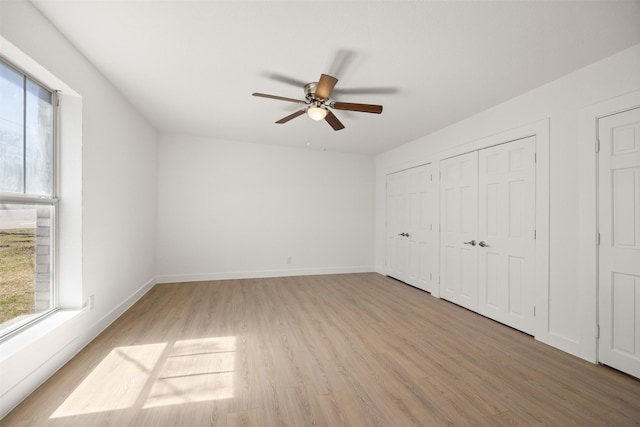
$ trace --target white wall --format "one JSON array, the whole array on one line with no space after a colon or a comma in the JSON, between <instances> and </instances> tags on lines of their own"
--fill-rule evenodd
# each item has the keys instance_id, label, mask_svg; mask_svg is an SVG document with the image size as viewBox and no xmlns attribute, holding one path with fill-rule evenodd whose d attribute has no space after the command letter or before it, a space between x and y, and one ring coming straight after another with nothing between
<instances>
[{"instance_id":1,"label":"white wall","mask_svg":"<svg viewBox=\"0 0 640 427\"><path fill-rule=\"evenodd\" d=\"M77 124L82 146L63 158L61 177L63 184L61 214L65 215L61 231L81 226L82 239L62 239L60 251L61 263L76 263L69 274L60 275L65 289L74 289L74 295L63 295L61 302L69 311L0 344L0 418L55 371L155 283L156 263L157 162L158 137L156 132L80 53L28 2L0 2L0 35L18 49L72 88L80 98L62 100L63 115L76 107L76 117L66 119L62 126ZM95 308L78 310L91 295L95 295ZM81 174L82 186L77 182Z\"/></svg>"},{"instance_id":2,"label":"white wall","mask_svg":"<svg viewBox=\"0 0 640 427\"><path fill-rule=\"evenodd\" d=\"M548 164L549 194L549 236L549 266L548 289L541 290L546 296L544 311L546 329L537 338L591 361L596 361L595 336L596 315L595 254L595 179L583 180L584 175L595 177L595 157L592 134L595 128L594 116L585 120L585 111L591 110L593 105L640 89L640 44L463 121L378 156L376 162L376 271L385 272L385 256L384 234L385 226L385 178L387 173L427 162L433 162L437 165L442 157L475 145L482 140L499 140L501 135L517 135L519 129L527 129L533 123L549 122L548 159L542 159Z\"/></svg>"},{"instance_id":3,"label":"white wall","mask_svg":"<svg viewBox=\"0 0 640 427\"><path fill-rule=\"evenodd\" d=\"M158 183L158 282L205 280L228 278L373 271L374 262L374 158L367 156L224 141L181 135L163 135L160 140Z\"/></svg>"}]
</instances>

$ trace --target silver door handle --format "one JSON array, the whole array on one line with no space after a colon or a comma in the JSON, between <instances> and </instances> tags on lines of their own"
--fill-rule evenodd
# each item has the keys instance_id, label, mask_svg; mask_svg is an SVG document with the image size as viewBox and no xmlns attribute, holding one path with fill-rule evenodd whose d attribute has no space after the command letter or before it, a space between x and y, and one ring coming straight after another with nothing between
<instances>
[{"instance_id":1,"label":"silver door handle","mask_svg":"<svg viewBox=\"0 0 640 427\"><path fill-rule=\"evenodd\" d=\"M462 242L465 244L469 245L474 246L476 245L476 241L474 240L472 240L468 242Z\"/></svg>"},{"instance_id":2,"label":"silver door handle","mask_svg":"<svg viewBox=\"0 0 640 427\"><path fill-rule=\"evenodd\" d=\"M478 245L481 247L488 247L490 246L483 241L480 241Z\"/></svg>"},{"instance_id":3,"label":"silver door handle","mask_svg":"<svg viewBox=\"0 0 640 427\"><path fill-rule=\"evenodd\" d=\"M405 233L405 237L410 237L410 234L409 233Z\"/></svg>"}]
</instances>

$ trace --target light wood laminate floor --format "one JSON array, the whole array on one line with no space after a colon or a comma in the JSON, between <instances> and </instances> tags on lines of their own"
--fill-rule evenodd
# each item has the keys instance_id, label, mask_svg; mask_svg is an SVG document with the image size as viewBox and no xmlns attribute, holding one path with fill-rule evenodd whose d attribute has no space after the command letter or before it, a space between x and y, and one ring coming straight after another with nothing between
<instances>
[{"instance_id":1,"label":"light wood laminate floor","mask_svg":"<svg viewBox=\"0 0 640 427\"><path fill-rule=\"evenodd\" d=\"M374 273L223 281L157 285L112 325L2 421L2 426L385 426L489 425L623 426L640 424L640 381L606 367L594 365L543 344L526 335L399 282Z\"/></svg>"}]
</instances>

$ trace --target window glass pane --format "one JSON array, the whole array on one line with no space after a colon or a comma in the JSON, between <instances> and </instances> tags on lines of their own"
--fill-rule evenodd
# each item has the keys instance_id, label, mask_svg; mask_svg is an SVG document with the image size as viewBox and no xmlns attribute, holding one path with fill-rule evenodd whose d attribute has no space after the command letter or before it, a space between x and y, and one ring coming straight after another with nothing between
<instances>
[{"instance_id":1,"label":"window glass pane","mask_svg":"<svg viewBox=\"0 0 640 427\"><path fill-rule=\"evenodd\" d=\"M53 117L52 94L41 86L27 79L26 92L26 128L25 163L26 171L25 194L52 195L53 141Z\"/></svg>"},{"instance_id":2,"label":"window glass pane","mask_svg":"<svg viewBox=\"0 0 640 427\"><path fill-rule=\"evenodd\" d=\"M24 138L24 76L0 61L0 192L23 192Z\"/></svg>"},{"instance_id":3,"label":"window glass pane","mask_svg":"<svg viewBox=\"0 0 640 427\"><path fill-rule=\"evenodd\" d=\"M0 336L31 319L34 314L41 314L53 308L52 235L54 209L52 205L44 205L0 203Z\"/></svg>"}]
</instances>

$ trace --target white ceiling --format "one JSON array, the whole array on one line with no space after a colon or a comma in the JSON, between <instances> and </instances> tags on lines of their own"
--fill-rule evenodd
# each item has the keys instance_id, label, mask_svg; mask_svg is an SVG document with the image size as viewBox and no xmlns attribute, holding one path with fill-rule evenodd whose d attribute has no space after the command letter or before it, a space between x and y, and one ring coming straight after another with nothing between
<instances>
[{"instance_id":1,"label":"white ceiling","mask_svg":"<svg viewBox=\"0 0 640 427\"><path fill-rule=\"evenodd\" d=\"M31 0L159 131L193 134L229 140L377 154L430 133L640 42L640 1L268 1L169 1ZM382 115L334 111L347 128L336 132L326 122L315 122L303 115L282 126L273 122L301 108L296 104L250 96L254 91L303 99L303 90L290 82L316 82L322 72L338 78L333 100L385 105Z\"/></svg>"}]
</instances>

